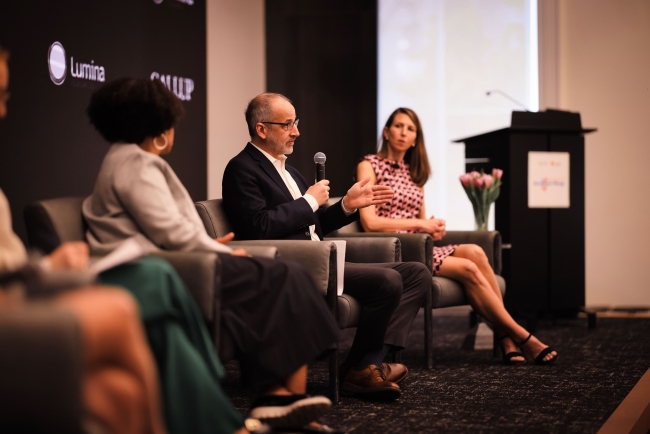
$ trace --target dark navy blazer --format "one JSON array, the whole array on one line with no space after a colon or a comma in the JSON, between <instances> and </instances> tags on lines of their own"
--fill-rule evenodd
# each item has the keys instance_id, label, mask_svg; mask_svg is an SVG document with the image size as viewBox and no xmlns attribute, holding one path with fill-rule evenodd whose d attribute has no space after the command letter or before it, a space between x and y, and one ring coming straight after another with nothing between
<instances>
[{"instance_id":1,"label":"dark navy blazer","mask_svg":"<svg viewBox=\"0 0 650 434\"><path fill-rule=\"evenodd\" d=\"M329 233L358 219L359 212L346 216L341 205L341 201L329 207L320 207L315 213L304 197L294 200L278 171L264 154L249 143L244 149L228 163L223 176L222 189L224 209L238 240L263 239L284 239L311 240L309 225L316 225L315 231L320 238ZM292 176L303 195L309 186L303 176L293 167L286 165L286 169Z\"/></svg>"}]
</instances>

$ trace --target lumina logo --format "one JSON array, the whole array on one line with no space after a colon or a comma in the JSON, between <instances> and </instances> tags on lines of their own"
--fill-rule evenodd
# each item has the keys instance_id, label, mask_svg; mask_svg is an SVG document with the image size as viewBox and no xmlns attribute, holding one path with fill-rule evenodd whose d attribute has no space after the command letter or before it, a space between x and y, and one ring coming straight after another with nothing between
<instances>
[{"instance_id":1,"label":"lumina logo","mask_svg":"<svg viewBox=\"0 0 650 434\"><path fill-rule=\"evenodd\" d=\"M54 42L50 47L48 53L48 61L50 77L54 84L60 85L66 80L68 65L66 62L66 53L64 48L60 42ZM70 75L75 78L103 82L105 81L105 70L103 66L95 65L93 60L89 63L75 62L72 56L70 58Z\"/></svg>"},{"instance_id":2,"label":"lumina logo","mask_svg":"<svg viewBox=\"0 0 650 434\"><path fill-rule=\"evenodd\" d=\"M54 42L50 47L48 53L48 62L50 77L54 84L61 85L64 81L66 77L67 71L65 56L65 51L62 45L58 42Z\"/></svg>"},{"instance_id":3,"label":"lumina logo","mask_svg":"<svg viewBox=\"0 0 650 434\"><path fill-rule=\"evenodd\" d=\"M105 82L105 71L104 67L100 66L94 64L94 60L91 60L90 64L81 63L77 62L75 64L73 57L71 57L71 76L76 78L80 78L94 81Z\"/></svg>"}]
</instances>

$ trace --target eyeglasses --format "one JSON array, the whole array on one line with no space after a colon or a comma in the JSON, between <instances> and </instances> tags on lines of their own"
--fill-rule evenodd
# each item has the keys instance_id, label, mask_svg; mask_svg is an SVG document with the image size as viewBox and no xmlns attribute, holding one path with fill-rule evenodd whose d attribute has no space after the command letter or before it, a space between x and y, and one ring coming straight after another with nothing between
<instances>
[{"instance_id":1,"label":"eyeglasses","mask_svg":"<svg viewBox=\"0 0 650 434\"><path fill-rule=\"evenodd\" d=\"M287 131L293 127L293 126L298 127L299 122L299 118L294 121L289 121L282 123L278 122L262 121L260 123L270 124L279 125L283 126L284 130Z\"/></svg>"}]
</instances>

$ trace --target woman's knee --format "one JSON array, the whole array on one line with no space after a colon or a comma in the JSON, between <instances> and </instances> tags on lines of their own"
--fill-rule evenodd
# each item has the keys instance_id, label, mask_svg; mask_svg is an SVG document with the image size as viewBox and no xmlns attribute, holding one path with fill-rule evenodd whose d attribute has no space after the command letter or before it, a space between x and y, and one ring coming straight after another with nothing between
<instances>
[{"instance_id":1,"label":"woman's knee","mask_svg":"<svg viewBox=\"0 0 650 434\"><path fill-rule=\"evenodd\" d=\"M464 282L472 284L476 284L480 283L481 272L479 268L476 263L469 259L463 259L459 266L459 270Z\"/></svg>"},{"instance_id":2,"label":"woman's knee","mask_svg":"<svg viewBox=\"0 0 650 434\"><path fill-rule=\"evenodd\" d=\"M110 290L105 293L104 296L105 309L111 313L111 316L120 321L129 324L135 322L139 322L139 309L137 303L133 297L133 296L126 292L121 290Z\"/></svg>"},{"instance_id":3,"label":"woman's knee","mask_svg":"<svg viewBox=\"0 0 650 434\"><path fill-rule=\"evenodd\" d=\"M94 371L88 375L84 384L85 405L88 411L107 425L115 432L121 432L130 433L141 432L147 410L146 394L139 380L128 372L112 367L106 367Z\"/></svg>"},{"instance_id":4,"label":"woman's knee","mask_svg":"<svg viewBox=\"0 0 650 434\"><path fill-rule=\"evenodd\" d=\"M468 244L466 245L462 245L457 247L455 256L464 258L469 260L480 266L487 264L489 265L489 260L488 262L487 256L484 251L481 247L475 244Z\"/></svg>"},{"instance_id":5,"label":"woman's knee","mask_svg":"<svg viewBox=\"0 0 650 434\"><path fill-rule=\"evenodd\" d=\"M142 326L139 314L139 309L136 301L130 294L122 290L105 290L98 293L102 300L102 319L96 318L99 321L103 323L100 327L100 331L103 337L107 342L111 340L124 343L129 342L133 339L134 334L139 334Z\"/></svg>"}]
</instances>

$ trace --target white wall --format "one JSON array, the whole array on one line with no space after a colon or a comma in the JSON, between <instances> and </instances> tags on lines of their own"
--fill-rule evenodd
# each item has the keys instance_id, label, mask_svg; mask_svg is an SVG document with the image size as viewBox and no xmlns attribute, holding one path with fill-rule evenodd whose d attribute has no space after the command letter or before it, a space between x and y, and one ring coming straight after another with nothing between
<instances>
[{"instance_id":1,"label":"white wall","mask_svg":"<svg viewBox=\"0 0 650 434\"><path fill-rule=\"evenodd\" d=\"M379 32L378 39L378 129L382 127L390 113L398 107L408 107L416 111L422 123L432 174L425 187L425 201L427 214L446 219L448 230L472 230L475 226L472 207L458 179L459 175L465 172L465 145L453 144L454 140L509 126L512 110L521 108L499 94L488 97L486 91L499 88L534 111L538 106L536 25L530 25L536 17L536 0L493 0L486 2L470 0L382 0L378 3ZM494 228L493 217L488 227Z\"/></svg>"},{"instance_id":2,"label":"white wall","mask_svg":"<svg viewBox=\"0 0 650 434\"><path fill-rule=\"evenodd\" d=\"M208 198L220 198L222 190L221 182L223 172L228 161L240 151L249 139L244 116L244 111L249 100L260 93L264 92L266 87L265 58L264 0L207 0L207 97L208 147L207 151L208 189Z\"/></svg>"},{"instance_id":3,"label":"white wall","mask_svg":"<svg viewBox=\"0 0 650 434\"><path fill-rule=\"evenodd\" d=\"M650 305L650 183L647 176L650 171L650 2L646 0L558 0L559 50L559 106L564 109L581 112L583 126L598 128L598 132L586 135L586 264L587 304L624 305Z\"/></svg>"}]
</instances>

